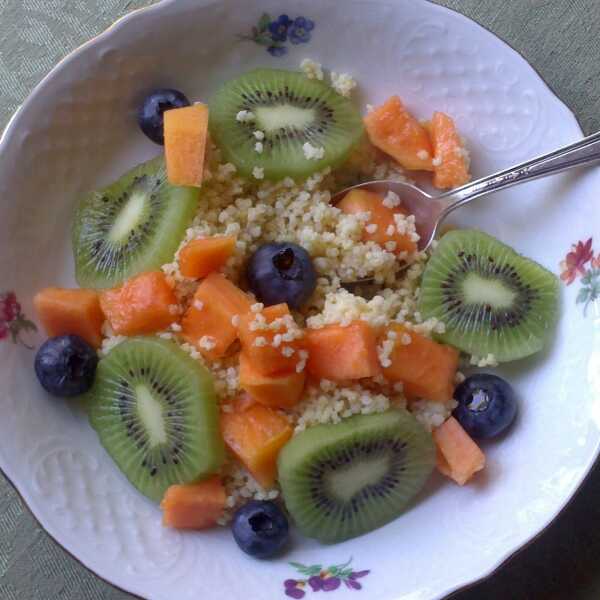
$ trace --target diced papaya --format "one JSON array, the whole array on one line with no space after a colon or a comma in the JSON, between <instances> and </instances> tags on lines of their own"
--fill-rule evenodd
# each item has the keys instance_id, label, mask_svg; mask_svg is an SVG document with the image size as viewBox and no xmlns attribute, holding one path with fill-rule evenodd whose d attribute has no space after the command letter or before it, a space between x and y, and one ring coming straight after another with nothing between
<instances>
[{"instance_id":1,"label":"diced papaya","mask_svg":"<svg viewBox=\"0 0 600 600\"><path fill-rule=\"evenodd\" d=\"M454 417L450 417L447 421L433 432L433 438L437 448L437 466L439 471L453 480L461 486L468 482L475 474L483 469L486 461L484 453L470 437Z\"/></svg>"},{"instance_id":2,"label":"diced papaya","mask_svg":"<svg viewBox=\"0 0 600 600\"><path fill-rule=\"evenodd\" d=\"M400 165L409 170L433 170L432 160L433 154L432 145L426 130L406 109L398 96L392 96L382 105L375 108L364 117L364 122L368 136L372 144L395 159Z\"/></svg>"},{"instance_id":3,"label":"diced papaya","mask_svg":"<svg viewBox=\"0 0 600 600\"><path fill-rule=\"evenodd\" d=\"M115 333L121 335L137 335L153 333L164 329L177 320L177 316L172 311L172 307L177 305L177 299L164 274L159 271L140 274L126 281L119 287L101 292L100 303L105 315Z\"/></svg>"},{"instance_id":4,"label":"diced papaya","mask_svg":"<svg viewBox=\"0 0 600 600\"><path fill-rule=\"evenodd\" d=\"M253 362L245 354L244 350L240 354L240 368L239 377L240 387L246 391L256 402L274 408L292 408L300 401L304 388L306 376L304 372L298 373L294 370L293 372L274 375L265 375L256 369Z\"/></svg>"},{"instance_id":5,"label":"diced papaya","mask_svg":"<svg viewBox=\"0 0 600 600\"><path fill-rule=\"evenodd\" d=\"M432 142L433 150L435 159L433 185L440 189L445 189L457 187L466 184L470 179L468 159L462 139L459 135L452 118L442 112L435 112L428 128Z\"/></svg>"},{"instance_id":6,"label":"diced papaya","mask_svg":"<svg viewBox=\"0 0 600 600\"><path fill-rule=\"evenodd\" d=\"M204 279L197 289L192 302L182 321L182 335L187 342L194 344L203 355L213 360L225 356L230 346L238 338L238 326L236 317L240 318L251 310L252 303L249 296L220 274L213 273Z\"/></svg>"},{"instance_id":7,"label":"diced papaya","mask_svg":"<svg viewBox=\"0 0 600 600\"><path fill-rule=\"evenodd\" d=\"M49 337L64 335L76 335L82 338L94 348L98 348L102 342L102 336L101 332L104 316L100 304L99 294L96 290L82 289L47 288L37 293L34 299L34 305L43 327Z\"/></svg>"},{"instance_id":8,"label":"diced papaya","mask_svg":"<svg viewBox=\"0 0 600 600\"><path fill-rule=\"evenodd\" d=\"M256 404L241 412L223 413L221 417L221 429L225 443L263 487L268 488L273 486L276 476L276 463L279 452L292 436L292 428L285 418L273 410L260 404Z\"/></svg>"},{"instance_id":9,"label":"diced papaya","mask_svg":"<svg viewBox=\"0 0 600 600\"><path fill-rule=\"evenodd\" d=\"M303 333L296 324L286 303L266 307L259 313L248 313L240 319L239 335L242 351L252 365L253 369L264 375L274 375L294 372L299 361L299 353L303 346Z\"/></svg>"},{"instance_id":10,"label":"diced papaya","mask_svg":"<svg viewBox=\"0 0 600 600\"><path fill-rule=\"evenodd\" d=\"M447 402L453 398L455 376L458 366L459 352L452 347L440 344L402 326L398 324L392 324L391 329L396 335L393 349L389 357L392 364L384 369L384 377L392 382L403 382L405 395L410 399L423 398L434 401ZM387 329L383 335L389 339Z\"/></svg>"},{"instance_id":11,"label":"diced papaya","mask_svg":"<svg viewBox=\"0 0 600 600\"><path fill-rule=\"evenodd\" d=\"M197 279L203 278L224 266L228 259L232 254L235 248L236 238L232 236L218 236L216 237L193 240L186 245L179 253L179 265L181 274L186 277Z\"/></svg>"},{"instance_id":12,"label":"diced papaya","mask_svg":"<svg viewBox=\"0 0 600 600\"><path fill-rule=\"evenodd\" d=\"M358 319L347 326L329 325L319 329L307 329L305 333L305 345L309 355L307 363L307 370L309 375L315 378L337 381L362 379L376 376L381 372L377 352L376 332L365 322Z\"/></svg>"},{"instance_id":13,"label":"diced papaya","mask_svg":"<svg viewBox=\"0 0 600 600\"><path fill-rule=\"evenodd\" d=\"M226 492L219 476L215 476L200 482L181 485L173 485L168 488L161 503L161 507L163 511L163 522L165 526L181 529L206 529L216 525L219 518L223 515L226 499Z\"/></svg>"},{"instance_id":14,"label":"diced papaya","mask_svg":"<svg viewBox=\"0 0 600 600\"><path fill-rule=\"evenodd\" d=\"M179 186L201 187L203 179L204 162L208 132L208 106L199 103L191 106L168 110L164 114L164 125L165 155L169 182L174 185Z\"/></svg>"},{"instance_id":15,"label":"diced papaya","mask_svg":"<svg viewBox=\"0 0 600 600\"><path fill-rule=\"evenodd\" d=\"M406 211L401 207L388 208L383 204L384 198L379 194L365 190L356 189L349 192L336 206L345 213L352 214L369 212L371 216L367 225L376 225L376 230L372 233L365 229L362 236L363 241L373 241L383 247L389 242L395 242L394 254L399 254L404 251L411 253L417 250L417 245L407 233L399 233L394 215L398 214L407 215Z\"/></svg>"}]
</instances>

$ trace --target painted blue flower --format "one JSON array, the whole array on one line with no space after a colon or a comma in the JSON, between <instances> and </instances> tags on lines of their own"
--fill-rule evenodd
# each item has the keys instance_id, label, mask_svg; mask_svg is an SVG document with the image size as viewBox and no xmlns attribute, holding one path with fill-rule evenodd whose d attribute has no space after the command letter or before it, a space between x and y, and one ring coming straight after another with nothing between
<instances>
[{"instance_id":1,"label":"painted blue flower","mask_svg":"<svg viewBox=\"0 0 600 600\"><path fill-rule=\"evenodd\" d=\"M270 23L268 27L272 39L276 42L284 42L287 40L288 30L291 24L293 23L287 14L282 14L275 20Z\"/></svg>"},{"instance_id":2,"label":"painted blue flower","mask_svg":"<svg viewBox=\"0 0 600 600\"><path fill-rule=\"evenodd\" d=\"M286 54L288 50L286 47L282 46L270 46L266 49L271 55L275 57L279 57L284 55Z\"/></svg>"},{"instance_id":3,"label":"painted blue flower","mask_svg":"<svg viewBox=\"0 0 600 600\"><path fill-rule=\"evenodd\" d=\"M313 21L304 17L297 17L293 22L289 30L290 41L295 44L307 43L311 38L311 32L314 28L315 25Z\"/></svg>"}]
</instances>

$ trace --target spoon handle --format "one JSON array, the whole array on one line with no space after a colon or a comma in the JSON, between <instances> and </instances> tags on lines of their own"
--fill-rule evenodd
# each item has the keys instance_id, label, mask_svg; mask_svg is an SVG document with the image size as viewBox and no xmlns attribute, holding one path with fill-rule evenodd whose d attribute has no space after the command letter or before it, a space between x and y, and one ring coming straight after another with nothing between
<instances>
[{"instance_id":1,"label":"spoon handle","mask_svg":"<svg viewBox=\"0 0 600 600\"><path fill-rule=\"evenodd\" d=\"M477 180L440 196L447 205L440 216L440 221L452 211L478 197L522 183L572 168L586 165L600 160L600 131L574 143L544 155L491 175Z\"/></svg>"}]
</instances>

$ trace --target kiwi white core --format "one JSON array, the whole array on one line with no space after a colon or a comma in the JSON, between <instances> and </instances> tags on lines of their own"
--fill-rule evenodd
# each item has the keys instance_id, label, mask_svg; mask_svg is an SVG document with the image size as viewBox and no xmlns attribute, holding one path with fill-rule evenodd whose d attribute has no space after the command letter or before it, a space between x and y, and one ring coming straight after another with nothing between
<instances>
[{"instance_id":1,"label":"kiwi white core","mask_svg":"<svg viewBox=\"0 0 600 600\"><path fill-rule=\"evenodd\" d=\"M316 119L315 109L311 108L302 108L287 104L282 104L273 106L258 106L253 109L259 129L269 133L283 128L294 127L301 130L310 126Z\"/></svg>"},{"instance_id":2,"label":"kiwi white core","mask_svg":"<svg viewBox=\"0 0 600 600\"><path fill-rule=\"evenodd\" d=\"M381 456L369 459L362 458L351 466L343 469L337 469L328 474L326 484L331 495L343 502L349 501L366 486L377 485L386 475L390 471L389 457L386 455Z\"/></svg>"},{"instance_id":3,"label":"kiwi white core","mask_svg":"<svg viewBox=\"0 0 600 600\"><path fill-rule=\"evenodd\" d=\"M146 194L138 190L133 192L126 203L119 212L117 217L108 234L109 240L114 243L118 243L127 238L130 232L135 229L143 214L146 201Z\"/></svg>"},{"instance_id":4,"label":"kiwi white core","mask_svg":"<svg viewBox=\"0 0 600 600\"><path fill-rule=\"evenodd\" d=\"M145 385L140 384L135 387L135 392L137 400L137 408L139 417L149 437L150 446L154 447L167 441L167 436L160 402L154 398L152 394Z\"/></svg>"},{"instance_id":5,"label":"kiwi white core","mask_svg":"<svg viewBox=\"0 0 600 600\"><path fill-rule=\"evenodd\" d=\"M476 304L489 305L497 309L513 307L516 296L516 293L498 280L485 278L475 273L470 273L465 278L462 285L462 289L464 300L467 304Z\"/></svg>"}]
</instances>

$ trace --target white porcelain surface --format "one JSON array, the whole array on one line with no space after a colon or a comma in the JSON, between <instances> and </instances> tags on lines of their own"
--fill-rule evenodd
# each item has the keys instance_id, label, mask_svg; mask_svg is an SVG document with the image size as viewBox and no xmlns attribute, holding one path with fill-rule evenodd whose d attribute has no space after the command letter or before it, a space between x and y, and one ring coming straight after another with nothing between
<instances>
[{"instance_id":1,"label":"white porcelain surface","mask_svg":"<svg viewBox=\"0 0 600 600\"><path fill-rule=\"evenodd\" d=\"M462 16L421 0L372 1L332 0L264 0L166 0L156 6L130 16L65 60L42 82L9 125L0 147L0 290L15 290L30 316L32 295L42 286L74 284L69 232L72 209L80 192L98 186L157 151L137 130L133 113L141 96L153 86L174 86L201 100L225 79L256 66L295 67L308 55L334 70L351 73L360 81L360 101L375 103L396 92L421 119L438 109L454 115L471 148L474 174L482 175L582 137L575 119L520 56L488 32ZM161 528L159 510L132 489L102 449L84 417L64 403L46 398L33 378L31 350L0 343L0 464L49 534L96 573L123 588L151 599L283 599L283 580L297 576L287 562L342 564L352 555L355 570L371 569L360 591L339 587L328 599L433 600L486 575L548 525L574 493L596 458L600 439L600 309L590 305L586 318L575 303L576 285L564 289L561 320L554 345L542 355L504 370L521 395L521 416L509 437L486 447L490 466L477 483L461 489L436 476L410 512L377 532L331 547L296 537L290 554L279 561L257 562L239 553L228 530L186 535ZM526 185L489 198L459 213L460 223L479 226L555 271L572 243L600 233L600 170L592 169ZM316 24L310 43L291 47L286 57L273 58L259 45L235 37L250 30L263 11L310 17Z\"/></svg>"}]
</instances>

